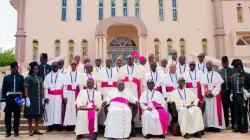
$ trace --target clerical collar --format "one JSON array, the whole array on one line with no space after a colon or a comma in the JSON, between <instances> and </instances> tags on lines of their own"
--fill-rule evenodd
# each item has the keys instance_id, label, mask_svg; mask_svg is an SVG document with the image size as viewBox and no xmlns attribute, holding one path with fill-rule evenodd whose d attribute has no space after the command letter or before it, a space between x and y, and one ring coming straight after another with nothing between
<instances>
[{"instance_id":1,"label":"clerical collar","mask_svg":"<svg viewBox=\"0 0 250 140\"><path fill-rule=\"evenodd\" d=\"M210 73L214 71L213 70L209 71L206 72Z\"/></svg>"},{"instance_id":2,"label":"clerical collar","mask_svg":"<svg viewBox=\"0 0 250 140\"><path fill-rule=\"evenodd\" d=\"M152 73L157 73L157 70L154 72L151 70Z\"/></svg>"},{"instance_id":3,"label":"clerical collar","mask_svg":"<svg viewBox=\"0 0 250 140\"><path fill-rule=\"evenodd\" d=\"M170 74L175 75L176 73L177 72L173 73L170 72Z\"/></svg>"}]
</instances>

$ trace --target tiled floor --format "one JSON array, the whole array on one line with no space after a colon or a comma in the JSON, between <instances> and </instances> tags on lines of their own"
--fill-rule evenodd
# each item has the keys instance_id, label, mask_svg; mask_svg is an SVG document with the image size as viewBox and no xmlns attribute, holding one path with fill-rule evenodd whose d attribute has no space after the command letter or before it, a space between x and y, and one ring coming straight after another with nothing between
<instances>
[{"instance_id":1,"label":"tiled floor","mask_svg":"<svg viewBox=\"0 0 250 140\"><path fill-rule=\"evenodd\" d=\"M35 136L31 137L25 132L21 132L21 135L17 138L15 138L12 136L8 138L5 138L2 132L0 135L0 140L73 140L75 139L75 135L71 132L60 132L62 133L55 132L51 133L47 133L42 136ZM230 130L225 130L220 133L207 133L203 136L201 140L250 140L250 132L246 134L236 133L232 133L232 131ZM174 137L170 135L166 137L166 140L184 140L184 138L180 137ZM138 136L133 138L130 139L132 140L140 140L145 139L140 135L138 133ZM106 138L103 138L103 134L100 134L100 138L99 136L98 140L103 140ZM155 140L160 138L153 138L150 140ZM193 139L198 139L196 138L190 138Z\"/></svg>"}]
</instances>

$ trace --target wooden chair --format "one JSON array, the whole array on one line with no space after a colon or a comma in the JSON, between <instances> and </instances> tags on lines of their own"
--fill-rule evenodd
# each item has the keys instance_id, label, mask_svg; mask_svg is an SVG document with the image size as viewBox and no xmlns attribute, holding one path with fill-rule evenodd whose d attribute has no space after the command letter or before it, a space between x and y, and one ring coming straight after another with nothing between
<instances>
[{"instance_id":1,"label":"wooden chair","mask_svg":"<svg viewBox=\"0 0 250 140\"><path fill-rule=\"evenodd\" d=\"M169 104L168 102L168 107L169 111L172 116L171 127L171 132L173 136L181 136L180 128L178 122L178 114L175 102L170 102ZM199 107L201 108L202 112L203 115L205 111L205 101L199 101L198 106ZM201 134L204 135L204 131L205 130L201 131Z\"/></svg>"}]
</instances>

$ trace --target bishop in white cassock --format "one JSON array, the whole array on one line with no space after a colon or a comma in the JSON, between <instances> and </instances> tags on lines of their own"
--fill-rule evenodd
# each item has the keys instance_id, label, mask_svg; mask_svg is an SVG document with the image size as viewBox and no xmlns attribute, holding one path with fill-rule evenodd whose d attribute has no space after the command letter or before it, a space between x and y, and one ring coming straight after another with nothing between
<instances>
[{"instance_id":1,"label":"bishop in white cassock","mask_svg":"<svg viewBox=\"0 0 250 140\"><path fill-rule=\"evenodd\" d=\"M167 67L168 67L173 63L177 65L179 64L178 59L178 55L176 50L172 50L171 52L172 54L171 59L167 62L169 62Z\"/></svg>"},{"instance_id":2,"label":"bishop in white cassock","mask_svg":"<svg viewBox=\"0 0 250 140\"><path fill-rule=\"evenodd\" d=\"M202 80L203 74L201 71L195 69L196 67L196 65L194 61L191 61L189 64L190 70L188 71L183 74L183 78L185 79L186 83L186 88L187 88L193 91L196 95L200 101L203 101L202 87L200 81Z\"/></svg>"},{"instance_id":3,"label":"bishop in white cassock","mask_svg":"<svg viewBox=\"0 0 250 140\"><path fill-rule=\"evenodd\" d=\"M116 70L118 74L120 69L123 65L123 61L121 57L120 56L118 57L117 58L115 62L116 66L114 67Z\"/></svg>"},{"instance_id":4,"label":"bishop in white cassock","mask_svg":"<svg viewBox=\"0 0 250 140\"><path fill-rule=\"evenodd\" d=\"M145 67L146 67L149 72L150 70L150 63L154 61L155 61L155 56L152 52L150 55L149 53L148 60L146 62Z\"/></svg>"},{"instance_id":5,"label":"bishop in white cassock","mask_svg":"<svg viewBox=\"0 0 250 140\"><path fill-rule=\"evenodd\" d=\"M74 60L76 60L77 64L77 71L82 72L82 70L84 67L84 65L80 62L81 60L80 55L75 55L73 59ZM71 70L71 65L69 65L68 68L68 70Z\"/></svg>"},{"instance_id":6,"label":"bishop in white cassock","mask_svg":"<svg viewBox=\"0 0 250 140\"><path fill-rule=\"evenodd\" d=\"M67 69L64 68L64 59L60 59L58 62L59 67L58 71L64 75L67 73Z\"/></svg>"},{"instance_id":7,"label":"bishop in white cassock","mask_svg":"<svg viewBox=\"0 0 250 140\"><path fill-rule=\"evenodd\" d=\"M101 107L102 103L102 98L101 93L93 89L95 81L91 78L90 77L87 81L87 89L83 90L81 90L78 97L77 98L76 103L78 111L77 112L77 119L76 124L75 131L77 138L77 139L81 139L83 134L86 134L92 136L92 139L96 140L97 138L98 123L97 119L98 113Z\"/></svg>"},{"instance_id":8,"label":"bishop in white cassock","mask_svg":"<svg viewBox=\"0 0 250 140\"><path fill-rule=\"evenodd\" d=\"M140 105L137 99L132 92L127 89L125 89L125 86L123 81L118 81L117 84L117 88L111 89L108 95L105 99L103 103L103 106L109 105L108 110L107 118L105 122L105 130L104 137L107 138L129 138L131 131L132 112L129 106L129 103Z\"/></svg>"},{"instance_id":9,"label":"bishop in white cassock","mask_svg":"<svg viewBox=\"0 0 250 140\"><path fill-rule=\"evenodd\" d=\"M86 63L88 64L85 64L84 69L85 69L85 73L83 73L83 80L81 81L83 86L83 89L87 89L87 80L90 78L92 78L96 81L98 80L97 74L96 76L93 72L93 67L90 63ZM96 82L95 83L94 87L96 90L97 87Z\"/></svg>"},{"instance_id":10,"label":"bishop in white cassock","mask_svg":"<svg viewBox=\"0 0 250 140\"><path fill-rule=\"evenodd\" d=\"M169 71L167 66L168 62L169 61L165 58L161 59L161 65L157 67L157 70L158 72L163 74L164 75L168 74Z\"/></svg>"},{"instance_id":11,"label":"bishop in white cassock","mask_svg":"<svg viewBox=\"0 0 250 140\"><path fill-rule=\"evenodd\" d=\"M102 62L102 59L99 57L95 59L95 64L97 65L93 67L93 73L94 75L98 75L98 73L103 67L101 66Z\"/></svg>"},{"instance_id":12,"label":"bishop in white cassock","mask_svg":"<svg viewBox=\"0 0 250 140\"><path fill-rule=\"evenodd\" d=\"M63 84L64 82L64 91L63 89L64 97L65 97L64 102L66 105L65 117L64 118L63 125L68 127L69 130L73 129L71 127L75 125L76 121L76 109L75 102L78 95L80 91L81 90L83 89L82 80L82 74L76 70L77 62L74 60L72 60L71 64L71 68L72 68L69 72L64 75Z\"/></svg>"},{"instance_id":13,"label":"bishop in white cassock","mask_svg":"<svg viewBox=\"0 0 250 140\"><path fill-rule=\"evenodd\" d=\"M55 61L52 65L52 72L49 73L45 78L44 84L45 96L45 103L46 103L45 107L47 119L44 123L45 126L49 126L47 131L49 132L53 130L53 127L52 127L54 124L59 125L63 124L62 123L62 99L64 98L63 95L63 76L62 74L58 72L58 63L56 62Z\"/></svg>"},{"instance_id":14,"label":"bishop in white cassock","mask_svg":"<svg viewBox=\"0 0 250 140\"><path fill-rule=\"evenodd\" d=\"M143 85L144 91L147 91L148 90L147 81L150 79L154 81L155 86L154 88L166 97L167 96L166 93L166 88L164 80L165 75L161 73L156 70L157 66L157 63L156 62L152 62L150 65L151 70L144 75L143 80Z\"/></svg>"},{"instance_id":15,"label":"bishop in white cassock","mask_svg":"<svg viewBox=\"0 0 250 140\"><path fill-rule=\"evenodd\" d=\"M118 79L118 73L116 67L112 68L112 60L109 56L105 61L106 67L104 67L99 71L98 76L98 89L101 93L102 91L103 99L105 99L106 98L110 90L116 87L116 83ZM98 124L103 126L106 119L106 115L103 109L101 109L98 120Z\"/></svg>"},{"instance_id":16,"label":"bishop in white cassock","mask_svg":"<svg viewBox=\"0 0 250 140\"><path fill-rule=\"evenodd\" d=\"M185 81L183 77L179 77L178 82L178 88L171 93L168 98L168 102L175 102L178 114L178 121L182 135L183 137L188 139L191 136L188 134L195 134L195 136L200 138L202 136L201 135L200 131L204 130L204 124L203 122L201 109L197 107L198 101L199 101L196 95L190 90L185 88Z\"/></svg>"},{"instance_id":17,"label":"bishop in white cassock","mask_svg":"<svg viewBox=\"0 0 250 140\"><path fill-rule=\"evenodd\" d=\"M207 71L205 59L205 54L204 53L200 53L198 56L198 61L196 65L196 70L199 70L203 72L204 73L208 72Z\"/></svg>"},{"instance_id":18,"label":"bishop in white cassock","mask_svg":"<svg viewBox=\"0 0 250 140\"><path fill-rule=\"evenodd\" d=\"M207 128L207 132L208 131L220 132L220 129L225 129L225 125L224 114L222 104L221 95L220 90L221 92L221 86L224 81L218 72L214 71L212 71L212 61L207 60L206 65L208 71L205 73L204 74L201 82L204 90L203 95L206 102L206 106L204 116L203 115L204 119L205 127Z\"/></svg>"},{"instance_id":19,"label":"bishop in white cassock","mask_svg":"<svg viewBox=\"0 0 250 140\"><path fill-rule=\"evenodd\" d=\"M190 65L186 64L186 57L184 55L180 55L178 59L179 61L179 63L177 65L177 71L179 75L184 75L182 74L186 72L189 71L189 66Z\"/></svg>"},{"instance_id":20,"label":"bishop in white cassock","mask_svg":"<svg viewBox=\"0 0 250 140\"><path fill-rule=\"evenodd\" d=\"M119 75L118 77L126 82L125 83L126 88L130 90L134 95L137 99L139 99L141 95L141 80L143 77L143 73L141 71L140 67L134 65L133 60L133 58L130 54L127 58L127 65L124 66L120 68ZM141 127L140 115L141 111L140 108L139 111L134 119L135 123L135 127Z\"/></svg>"},{"instance_id":21,"label":"bishop in white cassock","mask_svg":"<svg viewBox=\"0 0 250 140\"><path fill-rule=\"evenodd\" d=\"M165 138L165 134L169 133L168 132L168 115L164 108L166 103L162 94L154 89L155 83L154 85L154 81L150 79L150 80L147 81L147 88L149 89L142 93L142 94L140 98L140 105L143 110L143 113L141 117L142 119L142 133L145 137L147 139L151 137L151 135L158 135L162 138Z\"/></svg>"}]
</instances>

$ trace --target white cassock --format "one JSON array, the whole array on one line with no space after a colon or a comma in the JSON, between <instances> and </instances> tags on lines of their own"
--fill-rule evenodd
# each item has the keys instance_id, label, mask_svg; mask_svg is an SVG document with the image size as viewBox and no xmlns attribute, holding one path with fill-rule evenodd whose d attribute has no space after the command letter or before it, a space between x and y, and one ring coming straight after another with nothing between
<instances>
[{"instance_id":1,"label":"white cassock","mask_svg":"<svg viewBox=\"0 0 250 140\"><path fill-rule=\"evenodd\" d=\"M92 90L88 89L87 90L81 90L78 97L77 96L76 105L78 106L82 106L87 107L90 102L90 101L94 101L94 105L100 109L102 104L102 97L101 93L95 90L93 95L93 88ZM75 131L76 135L89 134L89 129L88 125L89 123L88 114L88 110L78 110L77 113L77 117ZM94 132L97 132L98 128L97 118L98 116L98 111L95 112L94 128ZM88 92L86 91L88 90ZM89 98L88 96L89 94Z\"/></svg>"},{"instance_id":2,"label":"white cassock","mask_svg":"<svg viewBox=\"0 0 250 140\"><path fill-rule=\"evenodd\" d=\"M58 69L59 72L64 75L68 72L68 70L64 68L60 69Z\"/></svg>"},{"instance_id":3,"label":"white cassock","mask_svg":"<svg viewBox=\"0 0 250 140\"><path fill-rule=\"evenodd\" d=\"M185 80L186 84L186 88L187 88L193 91L199 99L201 101L203 101L202 87L200 81L202 80L203 74L202 72L198 70L193 70L195 71L188 71L183 74L183 76Z\"/></svg>"},{"instance_id":4,"label":"white cassock","mask_svg":"<svg viewBox=\"0 0 250 140\"><path fill-rule=\"evenodd\" d=\"M135 65L131 67L131 66L128 65L124 65L124 66L120 68L119 75L118 77L121 79L123 79L125 82L125 87L131 91L138 100L139 100L141 93L141 80L143 77L144 76L142 72L141 68ZM135 123L135 127L141 127L140 114L141 113L140 108L135 118L134 119Z\"/></svg>"},{"instance_id":5,"label":"white cassock","mask_svg":"<svg viewBox=\"0 0 250 140\"><path fill-rule=\"evenodd\" d=\"M100 66L101 67L94 66L93 69L93 73L94 75L98 75L98 72L104 67Z\"/></svg>"},{"instance_id":6,"label":"white cassock","mask_svg":"<svg viewBox=\"0 0 250 140\"><path fill-rule=\"evenodd\" d=\"M141 65L140 63L140 66L139 66L141 70L141 72L143 73L143 77L148 71L149 73L149 71L145 65ZM142 79L141 81L141 93L143 93L144 92L143 81Z\"/></svg>"},{"instance_id":7,"label":"white cassock","mask_svg":"<svg viewBox=\"0 0 250 140\"><path fill-rule=\"evenodd\" d=\"M164 74L164 75L168 74L169 70L166 66L166 68L161 66L158 66L157 69L158 72Z\"/></svg>"},{"instance_id":8,"label":"white cassock","mask_svg":"<svg viewBox=\"0 0 250 140\"><path fill-rule=\"evenodd\" d=\"M64 98L67 98L67 102L65 114L64 121L63 125L66 126L75 125L76 121L76 107L75 102L78 95L80 91L81 90L83 89L82 80L82 75L80 72L76 71L74 72L70 70L69 72L64 75L64 81L63 79L64 85L64 91L63 89Z\"/></svg>"},{"instance_id":9,"label":"white cassock","mask_svg":"<svg viewBox=\"0 0 250 140\"><path fill-rule=\"evenodd\" d=\"M45 78L44 83L45 95L45 99L49 98L49 103L45 105L46 112L48 121L46 122L45 120L44 124L45 126L49 126L55 124L62 124L62 113L61 115L62 109L62 99L64 98L63 95L63 75L60 73L59 72L55 73L52 70Z\"/></svg>"},{"instance_id":10,"label":"white cassock","mask_svg":"<svg viewBox=\"0 0 250 140\"><path fill-rule=\"evenodd\" d=\"M149 72L151 68L150 67L149 61L147 61L145 65L145 67L146 67ZM160 66L158 62L154 61L157 63L157 68Z\"/></svg>"},{"instance_id":11,"label":"white cassock","mask_svg":"<svg viewBox=\"0 0 250 140\"><path fill-rule=\"evenodd\" d=\"M221 92L221 85L224 81L218 72L214 71L210 71L203 74L203 77L201 82L204 90L203 92L204 100L206 101L206 105L205 112L203 116L205 125L206 128L211 127L222 129L225 129L225 125L224 114L222 104L222 100L220 90ZM215 96L211 98L204 97L209 91Z\"/></svg>"},{"instance_id":12,"label":"white cassock","mask_svg":"<svg viewBox=\"0 0 250 140\"><path fill-rule=\"evenodd\" d=\"M196 65L196 70L200 70L201 72L206 73L207 72L206 63L207 62L199 63L201 62L197 62Z\"/></svg>"},{"instance_id":13,"label":"white cassock","mask_svg":"<svg viewBox=\"0 0 250 140\"><path fill-rule=\"evenodd\" d=\"M115 88L111 90L110 91L108 95L105 99L109 105L108 110L107 118L105 122L105 130L104 137L107 138L128 138L131 132L131 128L132 112L127 102L135 104L137 100L137 99L132 92L127 89L125 89L121 92L116 88Z\"/></svg>"},{"instance_id":14,"label":"white cassock","mask_svg":"<svg viewBox=\"0 0 250 140\"><path fill-rule=\"evenodd\" d=\"M184 75L182 74L186 72L189 71L189 65L187 64L181 65L180 62L177 66L176 64L176 70L179 75Z\"/></svg>"},{"instance_id":15,"label":"white cassock","mask_svg":"<svg viewBox=\"0 0 250 140\"><path fill-rule=\"evenodd\" d=\"M166 86L164 80L165 75L157 71L155 72L150 71L146 73L143 78L143 85L144 91L147 91L148 90L147 83L148 80L153 80L155 85L155 90L159 91L161 93L165 96L167 96L166 93L167 95L166 90Z\"/></svg>"},{"instance_id":16,"label":"white cassock","mask_svg":"<svg viewBox=\"0 0 250 140\"><path fill-rule=\"evenodd\" d=\"M142 133L145 137L147 134L156 135L161 135L163 134L163 130L162 125L160 120L160 116L158 111L153 107L149 104L152 104L153 101L158 103L159 104L164 107L166 103L161 93L155 90L152 91L148 90L144 92L143 92L140 98L140 105L143 110L143 113L141 117L142 119ZM148 111L147 109L149 106L154 109L152 111ZM168 121L167 123L168 118L164 118L166 119L166 129L168 126ZM168 130L165 130L165 134L166 132Z\"/></svg>"},{"instance_id":17,"label":"white cassock","mask_svg":"<svg viewBox=\"0 0 250 140\"><path fill-rule=\"evenodd\" d=\"M166 95L165 93L164 98L167 98L172 91L178 87L178 83L177 82L180 75L176 72L177 73L173 74L170 72L169 72L165 75L164 82L165 80L166 90Z\"/></svg>"},{"instance_id":18,"label":"white cassock","mask_svg":"<svg viewBox=\"0 0 250 140\"><path fill-rule=\"evenodd\" d=\"M110 90L116 87L116 83L118 79L118 73L116 68L118 67L110 68L110 69L106 67L103 67L98 73L98 88L99 86L98 90L102 93L103 97L104 100L107 96ZM98 120L98 124L100 125L104 125L104 123L106 119L106 115L103 109L101 109L100 112Z\"/></svg>"},{"instance_id":19,"label":"white cassock","mask_svg":"<svg viewBox=\"0 0 250 140\"><path fill-rule=\"evenodd\" d=\"M82 81L83 89L87 89L87 81L89 78L93 78L95 81L94 88L96 89L97 88L97 84L96 83L98 82L96 82L98 79L97 74L96 76L93 72L90 74L86 73L82 73L83 77L81 83Z\"/></svg>"},{"instance_id":20,"label":"white cassock","mask_svg":"<svg viewBox=\"0 0 250 140\"><path fill-rule=\"evenodd\" d=\"M204 124L203 122L201 109L197 107L198 101L199 101L195 94L190 90L185 88L186 89L182 89L182 90L178 88L171 93L168 98L168 102L175 102L178 114L178 121L180 128L180 130L183 136L187 133L189 134L193 134L200 131L204 130ZM188 109L187 110L187 106L192 104L196 106L194 106Z\"/></svg>"}]
</instances>

